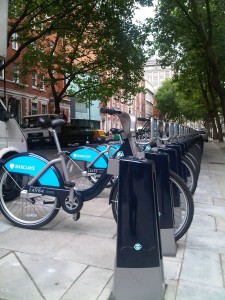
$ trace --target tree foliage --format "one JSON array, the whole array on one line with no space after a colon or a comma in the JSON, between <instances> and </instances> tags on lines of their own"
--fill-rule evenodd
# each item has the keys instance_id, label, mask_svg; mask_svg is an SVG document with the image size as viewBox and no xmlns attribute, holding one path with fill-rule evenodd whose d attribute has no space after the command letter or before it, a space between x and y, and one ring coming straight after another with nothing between
<instances>
[{"instance_id":1,"label":"tree foliage","mask_svg":"<svg viewBox=\"0 0 225 300\"><path fill-rule=\"evenodd\" d=\"M169 80L166 80L158 90L155 96L157 104L157 108L159 109L161 118L163 118L165 121L174 120L174 121L178 119L180 114L177 102L177 94L176 85L171 82L173 81Z\"/></svg>"},{"instance_id":2,"label":"tree foliage","mask_svg":"<svg viewBox=\"0 0 225 300\"><path fill-rule=\"evenodd\" d=\"M204 99L199 89L193 89L189 90L187 85L185 91L180 84L180 80L178 83L175 79L171 79L163 82L162 86L158 90L155 97L157 102L157 108L160 110L161 116L166 122L171 120L176 121L182 123L185 118L191 121L195 121L201 119L206 120L207 116L207 112L206 107L204 104Z\"/></svg>"},{"instance_id":3,"label":"tree foliage","mask_svg":"<svg viewBox=\"0 0 225 300\"><path fill-rule=\"evenodd\" d=\"M158 52L160 63L164 66L172 65L177 75L176 79L182 91L186 93L186 99L188 99L189 107L193 106L193 101L195 104L197 94L205 110L215 118L220 110L225 118L225 85L224 87L225 75L224 65L225 61L224 51L225 19L225 5L223 1L211 0L192 0L188 1L182 0L159 0L156 10L155 19L149 21L154 37L154 47ZM191 93L192 97L187 96Z\"/></svg>"},{"instance_id":4,"label":"tree foliage","mask_svg":"<svg viewBox=\"0 0 225 300\"><path fill-rule=\"evenodd\" d=\"M35 1L21 0L9 0L9 15L10 21L9 25L8 44L16 32L18 36L19 48L5 63L2 68L6 67L21 56L20 73L24 78L36 67L45 75L46 84L51 86L53 96L55 100L57 113L59 109L59 102L68 94L77 96L81 101L88 102L97 99L107 101L110 96L117 94L118 98L124 100L129 93L134 94L139 91L138 83L142 78L143 66L146 59L144 48L149 29L146 25L134 25L132 21L136 3L144 5L152 5L151 1L117 0L68 0L65 6L65 1L59 0L39 0ZM65 82L65 86L61 88L60 82Z\"/></svg>"}]
</instances>

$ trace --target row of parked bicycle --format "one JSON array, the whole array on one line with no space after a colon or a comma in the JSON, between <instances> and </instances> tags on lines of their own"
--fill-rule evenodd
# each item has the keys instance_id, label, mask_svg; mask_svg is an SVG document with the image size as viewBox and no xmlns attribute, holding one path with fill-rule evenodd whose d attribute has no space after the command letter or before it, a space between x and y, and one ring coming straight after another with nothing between
<instances>
[{"instance_id":1,"label":"row of parked bicycle","mask_svg":"<svg viewBox=\"0 0 225 300\"><path fill-rule=\"evenodd\" d=\"M159 203L160 217L166 214L164 202L169 200L173 208L174 232L175 240L180 239L187 231L192 221L194 212L193 195L195 191L200 170L201 159L203 148L203 142L199 134L192 129L173 123L167 123L151 118L142 118L138 120L144 123L141 130L136 130L137 120L136 116L114 109L102 108L101 113L117 115L121 122L122 130L112 129L113 134L119 134L120 141L100 144L96 147L79 147L70 152L62 151L55 128L62 125L65 120L57 119L53 120L39 119L40 125L48 127L54 138L57 150L57 158L50 160L33 153L21 153L13 156L1 163L0 196L0 208L4 216L15 225L23 228L36 229L49 223L57 214L61 206L68 213L73 215L74 220L78 220L84 202L94 199L107 187L111 187L109 202L112 206L113 215L116 222L118 214L118 174L119 157L134 157L140 159L155 160L157 189ZM108 166L113 166L113 173ZM61 167L57 168L58 163Z\"/></svg>"}]
</instances>

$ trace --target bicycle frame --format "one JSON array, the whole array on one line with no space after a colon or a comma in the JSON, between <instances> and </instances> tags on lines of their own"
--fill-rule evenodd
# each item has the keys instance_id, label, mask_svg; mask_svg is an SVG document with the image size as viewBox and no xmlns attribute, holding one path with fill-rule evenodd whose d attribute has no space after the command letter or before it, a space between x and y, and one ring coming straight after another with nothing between
<instances>
[{"instance_id":1,"label":"bicycle frame","mask_svg":"<svg viewBox=\"0 0 225 300\"><path fill-rule=\"evenodd\" d=\"M111 145L107 145L106 149L101 151L100 150L89 147L82 147L78 148L74 151L73 151L69 154L69 158L75 163L77 162L75 161L83 161L87 162L86 169L88 169L92 167L96 169L103 169L107 168L107 156L104 155L108 152L110 159L114 155L109 151L112 146Z\"/></svg>"}]
</instances>

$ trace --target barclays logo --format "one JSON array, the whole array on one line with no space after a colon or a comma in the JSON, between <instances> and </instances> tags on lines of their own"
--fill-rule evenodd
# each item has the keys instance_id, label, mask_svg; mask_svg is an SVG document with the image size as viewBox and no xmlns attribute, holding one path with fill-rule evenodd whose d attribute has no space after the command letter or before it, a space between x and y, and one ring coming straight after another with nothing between
<instances>
[{"instance_id":1,"label":"barclays logo","mask_svg":"<svg viewBox=\"0 0 225 300\"><path fill-rule=\"evenodd\" d=\"M74 156L72 157L77 158L91 158L91 155L77 154L76 153L72 155Z\"/></svg>"},{"instance_id":2,"label":"barclays logo","mask_svg":"<svg viewBox=\"0 0 225 300\"><path fill-rule=\"evenodd\" d=\"M32 166L22 165L10 163L10 164L9 166L11 170L17 169L24 170L34 171L35 170L35 166Z\"/></svg>"}]
</instances>

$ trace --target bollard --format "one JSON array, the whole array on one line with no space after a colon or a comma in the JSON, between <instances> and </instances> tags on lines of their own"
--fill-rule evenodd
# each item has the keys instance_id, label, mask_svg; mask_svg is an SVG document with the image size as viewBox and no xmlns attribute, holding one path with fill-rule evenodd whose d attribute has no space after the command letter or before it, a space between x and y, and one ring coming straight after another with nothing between
<instances>
[{"instance_id":1,"label":"bollard","mask_svg":"<svg viewBox=\"0 0 225 300\"><path fill-rule=\"evenodd\" d=\"M162 250L162 254L166 256L176 256L177 246L175 241L174 230L174 220L173 203L171 195L171 191L169 179L169 156L167 153L153 152L145 152L145 158L155 161L156 173L156 179L157 195L160 214L160 231Z\"/></svg>"},{"instance_id":2,"label":"bollard","mask_svg":"<svg viewBox=\"0 0 225 300\"><path fill-rule=\"evenodd\" d=\"M142 159L143 160L121 158L119 164L119 188L118 211L117 234L117 243L114 278L113 291L110 299L123 300L162 300L164 296L165 286L164 281L162 257L160 238L159 221L159 213L157 203L155 165L153 161Z\"/></svg>"}]
</instances>

